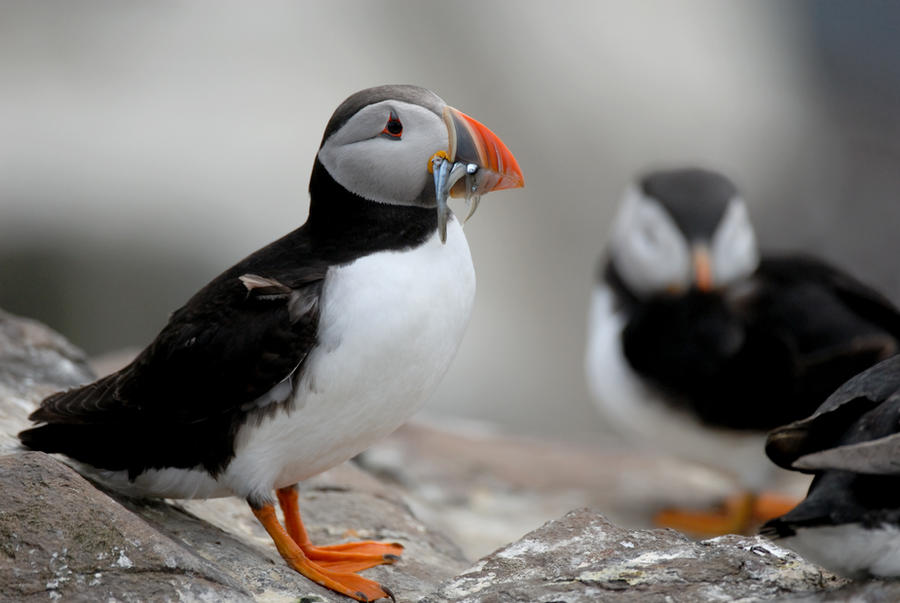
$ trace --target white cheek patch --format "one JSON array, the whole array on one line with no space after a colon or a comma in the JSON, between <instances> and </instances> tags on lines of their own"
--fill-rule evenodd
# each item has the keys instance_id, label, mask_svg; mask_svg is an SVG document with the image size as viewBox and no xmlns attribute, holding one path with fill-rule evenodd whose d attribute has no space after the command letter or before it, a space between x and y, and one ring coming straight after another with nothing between
<instances>
[{"instance_id":1,"label":"white cheek patch","mask_svg":"<svg viewBox=\"0 0 900 603\"><path fill-rule=\"evenodd\" d=\"M714 280L718 285L726 285L751 275L757 268L759 261L759 254L756 243L755 234L746 206L742 200L736 197L732 199L712 239L710 248Z\"/></svg>"},{"instance_id":2,"label":"white cheek patch","mask_svg":"<svg viewBox=\"0 0 900 603\"><path fill-rule=\"evenodd\" d=\"M386 147L400 145L407 141L393 141L383 138L375 138L336 148L330 153L323 149L318 156L333 178L346 189L369 200L387 203L410 204L420 193L429 179L425 162L415 170L413 165L396 160L394 150Z\"/></svg>"},{"instance_id":3,"label":"white cheek patch","mask_svg":"<svg viewBox=\"0 0 900 603\"><path fill-rule=\"evenodd\" d=\"M689 286L691 275L690 250L687 242L675 222L660 205L643 194L633 185L625 193L621 208L613 224L611 239L611 253L614 264L621 277L635 294L646 295L674 287L685 288Z\"/></svg>"},{"instance_id":4,"label":"white cheek patch","mask_svg":"<svg viewBox=\"0 0 900 603\"><path fill-rule=\"evenodd\" d=\"M435 152L448 147L447 131L441 117L420 106L396 101L385 101L365 108L354 116L327 140L319 152L318 158L334 179L346 189L369 200L386 203L406 205L415 204L432 178L428 170L428 160ZM404 125L401 138L397 140L380 135L392 110Z\"/></svg>"}]
</instances>

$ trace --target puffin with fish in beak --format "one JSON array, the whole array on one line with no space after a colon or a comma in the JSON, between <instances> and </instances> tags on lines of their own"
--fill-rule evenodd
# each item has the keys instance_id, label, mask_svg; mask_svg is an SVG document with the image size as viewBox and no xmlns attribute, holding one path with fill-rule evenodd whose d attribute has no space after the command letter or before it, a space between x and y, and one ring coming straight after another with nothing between
<instances>
[{"instance_id":1,"label":"puffin with fish in beak","mask_svg":"<svg viewBox=\"0 0 900 603\"><path fill-rule=\"evenodd\" d=\"M424 87L389 84L356 92L339 105L328 123L309 178L310 210L305 224L240 261L210 282L174 313L154 341L126 367L95 382L47 397L30 418L39 425L18 434L25 447L69 456L86 475L112 489L138 497L193 498L244 497L288 564L313 582L363 602L393 596L387 588L355 572L399 559L403 547L397 543L357 542L317 547L310 542L299 514L296 484L353 457L400 426L434 390L458 349L473 303L476 276L460 222L447 207L448 196L466 197L472 214L482 193L524 186L517 160L495 134ZM276 518L275 499L284 513L284 526Z\"/></svg>"}]
</instances>

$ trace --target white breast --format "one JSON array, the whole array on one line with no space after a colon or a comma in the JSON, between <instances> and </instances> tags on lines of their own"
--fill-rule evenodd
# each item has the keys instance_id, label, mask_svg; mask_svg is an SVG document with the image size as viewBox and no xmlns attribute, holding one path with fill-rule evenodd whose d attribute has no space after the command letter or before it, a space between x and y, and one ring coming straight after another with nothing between
<instances>
[{"instance_id":1,"label":"white breast","mask_svg":"<svg viewBox=\"0 0 900 603\"><path fill-rule=\"evenodd\" d=\"M457 220L448 223L447 244L441 244L437 234L413 250L374 253L328 272L320 302L319 344L307 360L303 378L288 409L282 409L245 424L237 434L235 456L222 475L214 480L204 469L149 469L130 481L125 471L108 471L77 464L79 469L112 488L136 496L179 498L209 498L233 495L260 500L270 497L273 489L296 483L345 461L396 429L420 407L442 378L456 352L468 322L474 298L475 276L467 241Z\"/></svg>"},{"instance_id":2,"label":"white breast","mask_svg":"<svg viewBox=\"0 0 900 603\"><path fill-rule=\"evenodd\" d=\"M756 488L764 484L775 470L764 455L764 434L706 427L688 412L677 408L666 402L661 392L645 382L631 368L622 350L621 335L626 322L625 316L616 308L614 292L608 287L602 284L595 289L591 304L586 361L588 384L595 402L614 427L639 446L727 470L740 480L745 487Z\"/></svg>"},{"instance_id":3,"label":"white breast","mask_svg":"<svg viewBox=\"0 0 900 603\"><path fill-rule=\"evenodd\" d=\"M797 528L795 536L777 539L778 544L793 549L802 556L838 574L852 578L863 578L873 576L885 578L895 578L900 576L900 527L886 524L879 527L866 528L858 524Z\"/></svg>"},{"instance_id":4,"label":"white breast","mask_svg":"<svg viewBox=\"0 0 900 603\"><path fill-rule=\"evenodd\" d=\"M419 408L444 375L457 350L469 318L474 297L475 277L469 249L458 220L448 226L447 242L443 245L436 235L414 250L375 253L329 271L322 294L318 345L307 362L290 411L280 411L242 428L236 439L236 456L221 479L237 495L264 493L303 480L351 458L397 428Z\"/></svg>"}]
</instances>

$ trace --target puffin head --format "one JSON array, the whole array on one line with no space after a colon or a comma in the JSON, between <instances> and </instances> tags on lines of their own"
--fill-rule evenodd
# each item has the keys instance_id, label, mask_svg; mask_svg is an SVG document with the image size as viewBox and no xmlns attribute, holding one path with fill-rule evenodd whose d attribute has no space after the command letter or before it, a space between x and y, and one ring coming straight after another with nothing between
<instances>
[{"instance_id":1,"label":"puffin head","mask_svg":"<svg viewBox=\"0 0 900 603\"><path fill-rule=\"evenodd\" d=\"M447 196L463 196L471 203L469 215L474 212L480 195L490 191L523 186L523 177L515 158L501 140L482 124L446 104L439 96L424 88L408 85L385 85L359 91L348 98L337 108L327 125L317 157L320 163L336 182L352 193L371 202L437 208L438 224L443 241L450 212L446 205Z\"/></svg>"},{"instance_id":2,"label":"puffin head","mask_svg":"<svg viewBox=\"0 0 900 603\"><path fill-rule=\"evenodd\" d=\"M649 173L627 189L612 228L609 251L611 260L619 275L632 292L640 297L669 293L678 294L693 288L702 291L711 291L750 276L758 266L759 256L753 228L745 205L732 182L720 173L698 169L680 169Z\"/></svg>"}]
</instances>

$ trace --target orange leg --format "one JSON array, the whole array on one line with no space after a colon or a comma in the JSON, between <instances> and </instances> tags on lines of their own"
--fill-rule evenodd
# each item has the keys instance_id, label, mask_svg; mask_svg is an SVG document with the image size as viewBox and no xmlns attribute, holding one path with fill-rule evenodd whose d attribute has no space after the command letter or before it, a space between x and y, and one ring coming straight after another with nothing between
<instances>
[{"instance_id":1,"label":"orange leg","mask_svg":"<svg viewBox=\"0 0 900 603\"><path fill-rule=\"evenodd\" d=\"M303 551L289 535L278 521L273 505L267 504L258 509L251 506L254 514L272 538L279 553L292 568L311 580L334 591L363 602L369 602L384 598L395 599L390 591L375 582L352 573L336 571L332 569L327 569L307 558Z\"/></svg>"},{"instance_id":2,"label":"orange leg","mask_svg":"<svg viewBox=\"0 0 900 603\"><path fill-rule=\"evenodd\" d=\"M297 489L293 486L277 489L278 500L283 513L286 531L307 557L321 567L340 572L357 572L377 565L392 563L398 560L403 551L402 545L395 543L384 543L372 541L352 542L326 546L313 546L303 525L299 511Z\"/></svg>"},{"instance_id":3,"label":"orange leg","mask_svg":"<svg viewBox=\"0 0 900 603\"><path fill-rule=\"evenodd\" d=\"M743 534L753 534L763 522L787 513L800 501L773 493L762 493L755 495L749 491L727 498L719 509L707 511L690 511L679 509L664 510L656 515L655 520L658 525L673 528L696 537L711 537L730 533Z\"/></svg>"},{"instance_id":4,"label":"orange leg","mask_svg":"<svg viewBox=\"0 0 900 603\"><path fill-rule=\"evenodd\" d=\"M664 527L670 527L696 537L709 537L732 533L744 533L751 523L755 497L750 493L743 493L727 498L720 509L705 511L694 511L679 509L662 510L654 518L656 523Z\"/></svg>"},{"instance_id":5,"label":"orange leg","mask_svg":"<svg viewBox=\"0 0 900 603\"><path fill-rule=\"evenodd\" d=\"M799 499L770 492L763 492L756 497L752 511L752 517L755 522L763 523L787 513L795 507L800 501Z\"/></svg>"}]
</instances>

